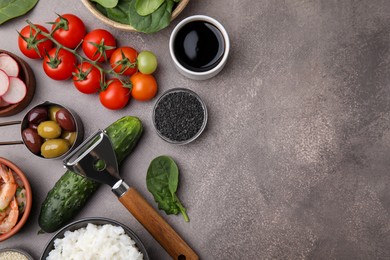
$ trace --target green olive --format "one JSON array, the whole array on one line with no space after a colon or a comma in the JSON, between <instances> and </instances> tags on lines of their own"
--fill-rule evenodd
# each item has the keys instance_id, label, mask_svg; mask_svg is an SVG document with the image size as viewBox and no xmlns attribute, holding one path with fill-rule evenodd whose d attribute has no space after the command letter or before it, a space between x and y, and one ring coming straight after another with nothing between
<instances>
[{"instance_id":1,"label":"green olive","mask_svg":"<svg viewBox=\"0 0 390 260\"><path fill-rule=\"evenodd\" d=\"M77 136L77 132L62 131L64 132L62 133L61 138L62 138L66 140L71 144L69 145L73 145L75 141Z\"/></svg>"},{"instance_id":2,"label":"green olive","mask_svg":"<svg viewBox=\"0 0 390 260\"><path fill-rule=\"evenodd\" d=\"M49 116L50 120L55 121L56 121L56 114L61 108L62 107L55 105L53 105L49 107Z\"/></svg>"},{"instance_id":3,"label":"green olive","mask_svg":"<svg viewBox=\"0 0 390 260\"><path fill-rule=\"evenodd\" d=\"M50 139L59 137L61 134L62 130L58 123L57 123L53 121L44 121L39 124L37 130L39 135L44 138L50 138Z\"/></svg>"},{"instance_id":4,"label":"green olive","mask_svg":"<svg viewBox=\"0 0 390 260\"><path fill-rule=\"evenodd\" d=\"M60 156L64 154L69 150L70 146L69 142L67 140L61 139L51 139L44 142L41 147L41 155L46 158L55 158Z\"/></svg>"}]
</instances>

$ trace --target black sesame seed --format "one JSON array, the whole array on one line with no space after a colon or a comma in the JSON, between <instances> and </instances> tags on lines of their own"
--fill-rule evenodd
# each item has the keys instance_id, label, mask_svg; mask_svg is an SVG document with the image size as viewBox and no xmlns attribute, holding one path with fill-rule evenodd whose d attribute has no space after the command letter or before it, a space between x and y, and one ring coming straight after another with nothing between
<instances>
[{"instance_id":1,"label":"black sesame seed","mask_svg":"<svg viewBox=\"0 0 390 260\"><path fill-rule=\"evenodd\" d=\"M204 116L204 110L199 99L192 94L187 92L179 91L181 92L173 92L166 95L160 100L155 109L155 125L158 132L170 140L180 142L188 140L195 136L200 130L205 119Z\"/></svg>"}]
</instances>

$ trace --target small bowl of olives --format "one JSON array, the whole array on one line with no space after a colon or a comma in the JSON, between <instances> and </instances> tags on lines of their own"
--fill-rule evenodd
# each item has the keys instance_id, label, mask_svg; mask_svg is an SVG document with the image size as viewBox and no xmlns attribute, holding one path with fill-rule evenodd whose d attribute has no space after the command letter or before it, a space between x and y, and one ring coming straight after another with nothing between
<instances>
[{"instance_id":1,"label":"small bowl of olives","mask_svg":"<svg viewBox=\"0 0 390 260\"><path fill-rule=\"evenodd\" d=\"M68 108L58 104L50 102L44 102L44 103L37 105L27 112L21 123L21 134L23 142L30 152L40 157L50 159L57 159L62 158L72 150L76 146L81 143L83 136L83 124L77 114Z\"/></svg>"}]
</instances>

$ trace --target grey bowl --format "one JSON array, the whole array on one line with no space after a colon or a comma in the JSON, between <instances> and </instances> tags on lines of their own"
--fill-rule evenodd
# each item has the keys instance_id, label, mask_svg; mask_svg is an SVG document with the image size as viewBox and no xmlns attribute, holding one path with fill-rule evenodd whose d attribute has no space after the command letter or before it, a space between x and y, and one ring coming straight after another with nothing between
<instances>
[{"instance_id":1,"label":"grey bowl","mask_svg":"<svg viewBox=\"0 0 390 260\"><path fill-rule=\"evenodd\" d=\"M172 144L183 145L191 143L193 141L199 137L205 129L207 124L208 118L208 114L206 105L204 101L200 98L198 94L193 91L189 89L183 88L174 88L169 90L168 90L161 95L158 99L154 106L153 111L152 118L153 124L157 134L161 138L165 141ZM179 141L173 140L166 136L162 133L159 130L156 124L156 110L159 105L168 95L172 94L173 93L187 93L197 99L203 109L203 121L201 126L197 133L193 136L192 137L182 141Z\"/></svg>"},{"instance_id":2,"label":"grey bowl","mask_svg":"<svg viewBox=\"0 0 390 260\"><path fill-rule=\"evenodd\" d=\"M1 254L8 252L13 253L11 252L20 254L24 256L29 260L33 260L33 257L25 251L20 249L12 248L3 248L5 249L0 249L0 258L2 259L4 258L1 258ZM7 258L5 257L5 259L9 259Z\"/></svg>"},{"instance_id":3,"label":"grey bowl","mask_svg":"<svg viewBox=\"0 0 390 260\"><path fill-rule=\"evenodd\" d=\"M129 228L123 224L117 221L111 219L99 217L92 218L86 218L75 221L67 225L57 232L53 237L47 244L43 253L42 254L40 259L43 260L47 258L49 254L54 248L54 240L58 238L63 238L66 231L73 231L82 228L86 227L89 223L97 225L112 224L112 225L121 226L125 231L128 236L136 242L136 245L143 255L143 260L149 260L149 257L145 248L143 244L136 234Z\"/></svg>"}]
</instances>

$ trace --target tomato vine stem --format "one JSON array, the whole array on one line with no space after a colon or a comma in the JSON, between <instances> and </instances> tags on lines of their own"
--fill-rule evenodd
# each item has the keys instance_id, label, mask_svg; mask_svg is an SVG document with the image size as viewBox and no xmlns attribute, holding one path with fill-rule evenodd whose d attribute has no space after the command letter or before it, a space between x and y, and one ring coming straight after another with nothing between
<instances>
[{"instance_id":1,"label":"tomato vine stem","mask_svg":"<svg viewBox=\"0 0 390 260\"><path fill-rule=\"evenodd\" d=\"M36 33L34 39L38 33L46 37L46 40L50 40L55 44L58 49L63 49L73 54L79 60L81 64L85 62L89 63L93 66L99 70L101 77L101 88L103 91L112 80L106 81L105 75L111 75L121 81L123 85L131 89L131 82L123 80L123 76L121 73L127 69L127 66L118 73L114 71L114 68L110 69L106 69L100 65L98 61L105 52L99 52L99 56L94 61L80 54L77 50L83 44L83 39L74 49L66 47L59 42L53 37L52 33L47 33L43 31L30 21L26 20L27 23L34 29ZM22 38L27 42L29 40ZM121 64L116 64L117 67ZM106 56L105 59L107 61Z\"/></svg>"}]
</instances>

